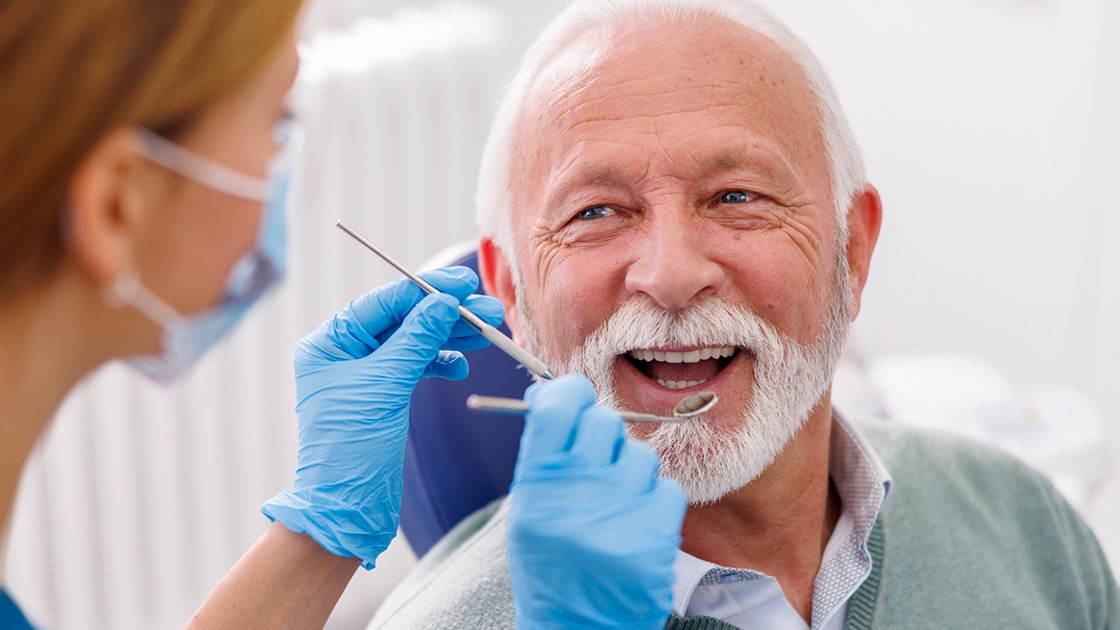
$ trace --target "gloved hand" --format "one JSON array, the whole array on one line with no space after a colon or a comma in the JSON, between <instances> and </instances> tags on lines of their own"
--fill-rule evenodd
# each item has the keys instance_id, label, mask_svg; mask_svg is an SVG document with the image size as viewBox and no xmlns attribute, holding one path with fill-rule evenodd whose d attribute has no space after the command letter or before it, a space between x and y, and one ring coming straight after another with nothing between
<instances>
[{"instance_id":1,"label":"gloved hand","mask_svg":"<svg viewBox=\"0 0 1120 630\"><path fill-rule=\"evenodd\" d=\"M589 382L581 376L564 376L551 382L535 384L525 394L529 405L512 487L508 538L510 570L518 629L593 628L663 629L671 609L674 563L687 501L677 482L656 477L659 461L655 453L641 442L627 440L622 418L608 408L595 406L595 393Z\"/></svg>"},{"instance_id":2,"label":"gloved hand","mask_svg":"<svg viewBox=\"0 0 1120 630\"><path fill-rule=\"evenodd\" d=\"M460 352L482 348L490 343L458 316L459 301L493 326L501 322L504 310L495 298L468 295L478 286L477 275L461 266L422 274L426 281L450 295L427 295L407 278L384 286L354 301L299 342L294 354L299 442L296 477L291 491L282 491L263 505L262 513L292 530L309 535L328 551L337 555L361 558L363 568L372 569L376 558L389 544L397 532L403 481L403 462L411 395L420 378L434 376L456 381L466 377L469 366Z\"/></svg>"}]
</instances>

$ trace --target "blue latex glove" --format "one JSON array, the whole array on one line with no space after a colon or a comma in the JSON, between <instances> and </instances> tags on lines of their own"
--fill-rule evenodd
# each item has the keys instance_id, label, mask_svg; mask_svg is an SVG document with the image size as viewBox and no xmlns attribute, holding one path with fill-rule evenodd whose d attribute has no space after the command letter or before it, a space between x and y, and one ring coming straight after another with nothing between
<instances>
[{"instance_id":1,"label":"blue latex glove","mask_svg":"<svg viewBox=\"0 0 1120 630\"><path fill-rule=\"evenodd\" d=\"M428 282L448 294L428 296L411 281L404 279L381 287L353 302L300 341L294 355L299 435L298 465L292 491L283 491L264 504L261 512L292 530L309 535L332 554L361 558L363 568L371 569L378 555L387 547L397 532L403 481L403 462L411 395L420 378L434 376L456 381L466 377L469 368L461 352L482 348L490 343L458 316L459 301L493 326L501 322L504 310L495 298L470 295L479 283L471 270L459 267L421 274Z\"/></svg>"},{"instance_id":2,"label":"blue latex glove","mask_svg":"<svg viewBox=\"0 0 1120 630\"><path fill-rule=\"evenodd\" d=\"M656 477L659 463L656 453L640 442L627 440L622 420L613 410L595 405L595 393L589 382L581 376L566 376L532 386L525 394L529 405L512 487L508 537L510 570L518 629L598 628L663 629L670 613L675 561L687 499L677 482Z\"/></svg>"}]
</instances>

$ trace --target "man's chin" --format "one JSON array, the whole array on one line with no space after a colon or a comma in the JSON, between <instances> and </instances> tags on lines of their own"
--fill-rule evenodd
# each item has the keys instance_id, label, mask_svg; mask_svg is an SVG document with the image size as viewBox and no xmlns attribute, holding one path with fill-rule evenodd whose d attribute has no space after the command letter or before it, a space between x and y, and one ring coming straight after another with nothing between
<instances>
[{"instance_id":1,"label":"man's chin","mask_svg":"<svg viewBox=\"0 0 1120 630\"><path fill-rule=\"evenodd\" d=\"M633 436L649 445L661 458L660 476L676 480L682 487L690 505L702 505L714 503L754 481L773 462L784 445L768 445L761 448L742 431L722 431L700 422L690 422L681 424L664 424L647 436Z\"/></svg>"}]
</instances>

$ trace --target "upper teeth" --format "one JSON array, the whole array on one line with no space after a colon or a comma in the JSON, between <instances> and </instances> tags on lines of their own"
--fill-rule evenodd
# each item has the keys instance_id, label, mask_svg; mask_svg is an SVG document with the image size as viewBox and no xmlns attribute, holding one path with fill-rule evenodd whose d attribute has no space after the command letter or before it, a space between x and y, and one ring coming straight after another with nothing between
<instances>
[{"instance_id":1,"label":"upper teeth","mask_svg":"<svg viewBox=\"0 0 1120 630\"><path fill-rule=\"evenodd\" d=\"M647 361L657 361L669 363L694 363L708 359L718 359L732 356L737 348L726 346L728 347L708 347L682 352L649 350L643 349L632 350L628 354L636 360Z\"/></svg>"}]
</instances>

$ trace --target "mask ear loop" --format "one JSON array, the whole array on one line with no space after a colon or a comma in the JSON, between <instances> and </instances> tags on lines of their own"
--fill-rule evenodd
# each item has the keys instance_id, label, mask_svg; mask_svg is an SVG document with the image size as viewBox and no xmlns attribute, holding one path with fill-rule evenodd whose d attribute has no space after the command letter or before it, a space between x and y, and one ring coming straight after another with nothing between
<instances>
[{"instance_id":1,"label":"mask ear loop","mask_svg":"<svg viewBox=\"0 0 1120 630\"><path fill-rule=\"evenodd\" d=\"M135 270L130 268L115 279L102 292L103 303L108 307L115 310L129 306L134 303L140 287L139 276Z\"/></svg>"},{"instance_id":2,"label":"mask ear loop","mask_svg":"<svg viewBox=\"0 0 1120 630\"><path fill-rule=\"evenodd\" d=\"M142 142L136 151L148 160L178 174L219 191L248 200L262 202L267 200L268 186L267 180L245 174L201 156L172 142L145 128L139 127Z\"/></svg>"},{"instance_id":3,"label":"mask ear loop","mask_svg":"<svg viewBox=\"0 0 1120 630\"><path fill-rule=\"evenodd\" d=\"M156 296L143 286L140 280L138 272L133 268L129 268L115 279L102 293L102 299L106 306L113 309L119 309L131 306L143 315L164 329L169 329L184 320L183 316L170 305Z\"/></svg>"}]
</instances>

